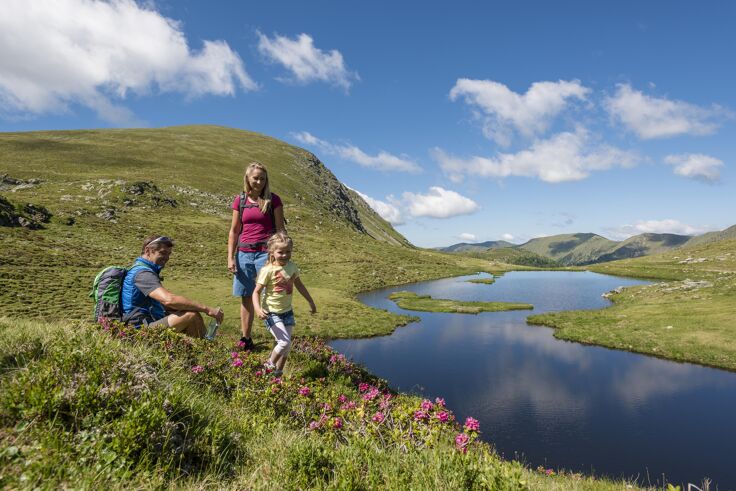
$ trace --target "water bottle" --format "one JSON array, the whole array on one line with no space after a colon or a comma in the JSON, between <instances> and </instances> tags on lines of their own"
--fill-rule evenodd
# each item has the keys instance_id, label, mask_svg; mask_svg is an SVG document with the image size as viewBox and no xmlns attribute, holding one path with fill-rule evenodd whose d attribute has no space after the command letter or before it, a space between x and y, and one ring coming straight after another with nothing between
<instances>
[{"instance_id":1,"label":"water bottle","mask_svg":"<svg viewBox=\"0 0 736 491\"><path fill-rule=\"evenodd\" d=\"M216 318L212 317L208 325L206 333L204 338L210 341L212 341L215 339L216 333L220 325ZM217 311L220 312L221 311L220 307L217 307Z\"/></svg>"}]
</instances>

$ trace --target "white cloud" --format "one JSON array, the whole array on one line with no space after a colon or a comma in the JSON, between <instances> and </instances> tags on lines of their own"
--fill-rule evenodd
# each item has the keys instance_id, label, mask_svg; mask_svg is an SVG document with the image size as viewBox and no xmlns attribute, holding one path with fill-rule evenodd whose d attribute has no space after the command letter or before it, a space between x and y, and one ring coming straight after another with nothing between
<instances>
[{"instance_id":1,"label":"white cloud","mask_svg":"<svg viewBox=\"0 0 736 491\"><path fill-rule=\"evenodd\" d=\"M380 201L353 189L369 206L385 220L394 226L400 225L405 223L405 221L400 210L393 201L392 197L388 197L389 202Z\"/></svg>"},{"instance_id":2,"label":"white cloud","mask_svg":"<svg viewBox=\"0 0 736 491\"><path fill-rule=\"evenodd\" d=\"M459 182L467 175L497 178L503 178L511 176L536 177L544 181L553 183L582 180L588 177L591 172L605 170L616 166L627 167L635 165L640 159L636 154L606 145L596 146L588 132L579 127L575 132L564 132L545 140L538 140L528 149L512 154L500 153L492 158L475 156L467 159L452 156L438 148L432 149L432 155L452 181Z\"/></svg>"},{"instance_id":3,"label":"white cloud","mask_svg":"<svg viewBox=\"0 0 736 491\"><path fill-rule=\"evenodd\" d=\"M460 240L462 240L468 242L477 242L477 236L471 233L462 233L457 236Z\"/></svg>"},{"instance_id":4,"label":"white cloud","mask_svg":"<svg viewBox=\"0 0 736 491\"><path fill-rule=\"evenodd\" d=\"M697 235L717 229L713 227L693 226L686 224L674 219L664 219L662 220L647 220L639 221L632 225L629 224L607 230L608 235L617 240L621 240L636 235L647 233L665 234L666 233L684 235Z\"/></svg>"},{"instance_id":5,"label":"white cloud","mask_svg":"<svg viewBox=\"0 0 736 491\"><path fill-rule=\"evenodd\" d=\"M307 132L300 132L296 133L292 133L292 137L303 144L318 148L322 151L332 155L336 155L344 159L358 164L364 167L377 169L387 171L398 171L414 173L421 172L421 167L416 163L403 156L399 157L384 151L380 151L377 155L373 156L367 154L359 148L353 145L338 145L322 140Z\"/></svg>"},{"instance_id":6,"label":"white cloud","mask_svg":"<svg viewBox=\"0 0 736 491\"><path fill-rule=\"evenodd\" d=\"M271 61L279 63L292 72L297 81L301 83L307 83L315 81L323 81L340 87L347 91L350 87L353 80L359 80L358 74L347 69L344 62L342 54L336 50L332 50L328 53L322 51L314 46L313 38L307 34L302 33L292 40L284 36L275 35L272 40L259 32L259 43L258 48L261 53Z\"/></svg>"},{"instance_id":7,"label":"white cloud","mask_svg":"<svg viewBox=\"0 0 736 491\"><path fill-rule=\"evenodd\" d=\"M101 118L121 125L135 118L128 109L115 104L113 99L124 99L129 92L145 96L155 89L165 92L179 92L191 97L206 94L233 95L238 87L247 90L258 88L246 72L241 58L224 41L204 41L202 49L197 52L190 51L185 37L178 23L149 8L138 5L132 0L99 1L95 0L4 0L0 24L0 110L6 114L39 114L47 112L67 112L71 104L80 104L96 111Z\"/></svg>"},{"instance_id":8,"label":"white cloud","mask_svg":"<svg viewBox=\"0 0 736 491\"><path fill-rule=\"evenodd\" d=\"M528 138L543 133L548 127L552 119L564 110L570 99L584 100L590 91L578 81L534 82L524 95L513 92L506 85L489 80L458 79L455 85L450 92L450 99L454 101L462 97L467 104L477 108L482 112L480 116L483 121L485 135L504 147L510 144L512 135L514 129Z\"/></svg>"},{"instance_id":9,"label":"white cloud","mask_svg":"<svg viewBox=\"0 0 736 491\"><path fill-rule=\"evenodd\" d=\"M504 233L501 237L502 240L509 242L513 241L515 238L512 234L508 233Z\"/></svg>"},{"instance_id":10,"label":"white cloud","mask_svg":"<svg viewBox=\"0 0 736 491\"><path fill-rule=\"evenodd\" d=\"M479 209L478 204L468 198L462 196L454 191L446 190L440 187L435 186L430 188L428 194L417 194L409 192L405 192L402 196L406 203L410 214L415 217L420 217L424 216L436 218L447 218L460 215L471 214Z\"/></svg>"},{"instance_id":11,"label":"white cloud","mask_svg":"<svg viewBox=\"0 0 736 491\"><path fill-rule=\"evenodd\" d=\"M715 131L718 126L717 120L731 115L721 107L715 105L710 108L704 108L683 101L652 97L634 89L629 84L619 84L613 96L605 99L604 106L611 116L643 139L663 138L686 134L695 135L709 134Z\"/></svg>"},{"instance_id":12,"label":"white cloud","mask_svg":"<svg viewBox=\"0 0 736 491\"><path fill-rule=\"evenodd\" d=\"M712 183L720 181L720 168L724 166L723 161L703 154L681 154L679 155L670 155L664 158L665 163L675 166L674 170L675 174L685 177Z\"/></svg>"}]
</instances>

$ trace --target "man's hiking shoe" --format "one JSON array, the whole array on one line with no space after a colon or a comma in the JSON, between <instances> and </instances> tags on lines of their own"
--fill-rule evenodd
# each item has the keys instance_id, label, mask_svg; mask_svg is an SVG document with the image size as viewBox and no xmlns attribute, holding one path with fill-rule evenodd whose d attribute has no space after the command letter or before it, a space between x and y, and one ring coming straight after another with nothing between
<instances>
[{"instance_id":1,"label":"man's hiking shoe","mask_svg":"<svg viewBox=\"0 0 736 491\"><path fill-rule=\"evenodd\" d=\"M272 372L272 376L278 378L282 377L283 375L283 370L275 370Z\"/></svg>"},{"instance_id":2,"label":"man's hiking shoe","mask_svg":"<svg viewBox=\"0 0 736 491\"><path fill-rule=\"evenodd\" d=\"M253 350L254 346L255 346L253 341L252 338L241 337L239 342L238 345L241 349L248 350L248 351Z\"/></svg>"}]
</instances>

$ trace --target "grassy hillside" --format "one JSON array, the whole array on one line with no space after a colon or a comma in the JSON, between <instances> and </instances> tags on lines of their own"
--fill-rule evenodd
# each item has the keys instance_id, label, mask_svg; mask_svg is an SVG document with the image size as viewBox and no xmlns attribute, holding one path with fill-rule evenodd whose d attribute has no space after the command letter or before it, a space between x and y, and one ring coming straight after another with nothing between
<instances>
[{"instance_id":1,"label":"grassy hillside","mask_svg":"<svg viewBox=\"0 0 736 491\"><path fill-rule=\"evenodd\" d=\"M323 341L305 338L306 333L334 337L385 334L410 318L368 308L353 299L356 292L388 285L478 271L502 272L510 266L413 248L307 152L259 134L219 127L181 127L160 129L44 132L0 135L0 167L3 173L0 206L0 421L0 487L10 489L165 489L621 489L626 484L595 480L582 476L524 469L520 464L500 460L487 445L479 444L473 424L463 428L440 403L392 393L384 383L324 347ZM272 344L264 329L254 326L257 349L250 355L230 351L238 335L238 301L229 296L231 280L226 271L226 244L232 198L241 188L243 168L254 158L268 165L273 190L283 197L289 230L295 241L294 257L319 307L319 314L309 317L305 304L296 302L299 339L282 380L269 378L260 367ZM92 314L87 294L96 271L108 264L128 265L139 252L141 238L151 233L167 234L178 241L165 273L165 285L174 290L225 308L226 320L216 342L193 341L165 330L131 330L115 325L97 326L86 320Z\"/></svg>"},{"instance_id":2,"label":"grassy hillside","mask_svg":"<svg viewBox=\"0 0 736 491\"><path fill-rule=\"evenodd\" d=\"M462 254L469 257L473 257L494 262L541 268L551 268L560 267L561 264L549 258L525 250L514 248L497 248L478 251L463 251Z\"/></svg>"},{"instance_id":3,"label":"grassy hillside","mask_svg":"<svg viewBox=\"0 0 736 491\"><path fill-rule=\"evenodd\" d=\"M304 272L304 279L319 304L319 315L304 316L304 305L297 301L296 307L303 333L337 337L344 336L386 334L408 318L369 309L352 298L358 291L450 275L487 270L487 262L416 249L335 178L314 155L264 135L220 127L195 126L156 129L40 132L0 135L0 168L7 174L2 195L19 214L29 203L52 214L48 223L38 222L41 229L2 226L0 257L0 307L7 316L79 319L91 313L87 296L91 279L99 269L108 264L129 264L138 253L142 237L152 233L168 234L178 242L165 274L167 285L173 290L225 307L225 332L236 332L238 301L230 296L231 278L226 270L226 245L232 199L242 188L242 173L248 162L258 159L268 166L273 191L283 197L289 232L295 239L294 259ZM259 338L266 340L266 333L258 331Z\"/></svg>"},{"instance_id":4,"label":"grassy hillside","mask_svg":"<svg viewBox=\"0 0 736 491\"><path fill-rule=\"evenodd\" d=\"M527 320L531 323L548 325L557 328L554 336L564 339L638 352L676 360L693 362L736 371L736 244L736 240L730 239L674 250L658 255L586 266L586 269L602 273L643 278L658 281L650 285L627 288L612 295L613 306L604 310L559 312L532 316Z\"/></svg>"},{"instance_id":5,"label":"grassy hillside","mask_svg":"<svg viewBox=\"0 0 736 491\"><path fill-rule=\"evenodd\" d=\"M710 232L691 238L686 244L686 246L696 246L728 239L736 239L736 224L730 227L721 231Z\"/></svg>"},{"instance_id":6,"label":"grassy hillside","mask_svg":"<svg viewBox=\"0 0 736 491\"><path fill-rule=\"evenodd\" d=\"M476 252L499 248L507 248L515 246L507 241L485 241L487 242L473 243L460 243L437 249L443 252L455 252L459 253L464 252Z\"/></svg>"},{"instance_id":7,"label":"grassy hillside","mask_svg":"<svg viewBox=\"0 0 736 491\"><path fill-rule=\"evenodd\" d=\"M517 247L520 249L553 259L564 265L581 264L593 262L601 255L614 249L617 243L592 233L580 233L578 234L565 234L533 239Z\"/></svg>"},{"instance_id":8,"label":"grassy hillside","mask_svg":"<svg viewBox=\"0 0 736 491\"><path fill-rule=\"evenodd\" d=\"M673 234L659 234L647 233L631 237L619 243L612 251L599 256L595 262L606 262L621 259L633 258L661 253L674 249L687 244L694 237L690 236Z\"/></svg>"}]
</instances>

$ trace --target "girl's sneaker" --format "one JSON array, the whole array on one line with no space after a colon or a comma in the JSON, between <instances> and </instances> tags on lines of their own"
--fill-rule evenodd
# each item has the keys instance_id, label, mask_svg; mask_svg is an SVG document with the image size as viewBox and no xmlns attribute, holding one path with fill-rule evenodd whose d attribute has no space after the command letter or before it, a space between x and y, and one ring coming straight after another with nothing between
<instances>
[{"instance_id":1,"label":"girl's sneaker","mask_svg":"<svg viewBox=\"0 0 736 491\"><path fill-rule=\"evenodd\" d=\"M264 367L267 373L274 373L276 366L267 360L264 364Z\"/></svg>"}]
</instances>

